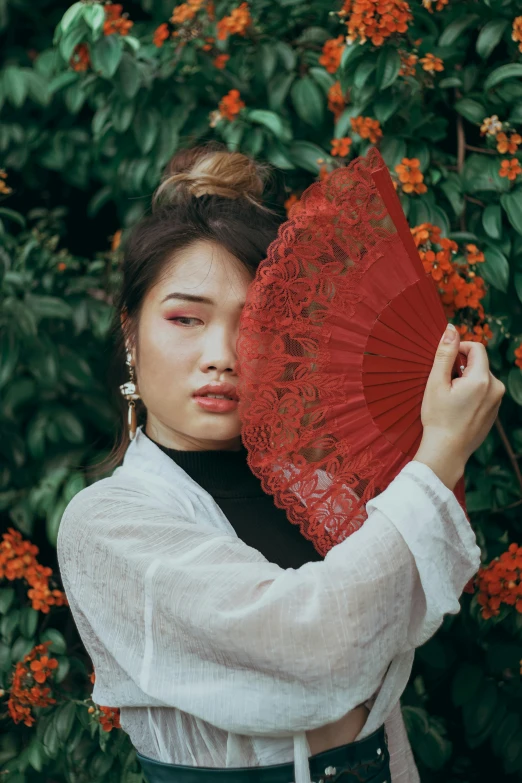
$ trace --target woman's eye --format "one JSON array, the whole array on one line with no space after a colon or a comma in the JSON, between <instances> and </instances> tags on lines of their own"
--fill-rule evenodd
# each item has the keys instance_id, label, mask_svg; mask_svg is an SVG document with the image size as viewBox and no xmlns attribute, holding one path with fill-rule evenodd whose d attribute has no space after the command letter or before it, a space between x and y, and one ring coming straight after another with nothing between
<instances>
[{"instance_id":1,"label":"woman's eye","mask_svg":"<svg viewBox=\"0 0 522 783\"><path fill-rule=\"evenodd\" d=\"M177 322L196 321L200 321L200 319L194 317L178 316L170 319L169 320L173 322ZM187 326L189 325L185 323L184 323L180 325Z\"/></svg>"}]
</instances>

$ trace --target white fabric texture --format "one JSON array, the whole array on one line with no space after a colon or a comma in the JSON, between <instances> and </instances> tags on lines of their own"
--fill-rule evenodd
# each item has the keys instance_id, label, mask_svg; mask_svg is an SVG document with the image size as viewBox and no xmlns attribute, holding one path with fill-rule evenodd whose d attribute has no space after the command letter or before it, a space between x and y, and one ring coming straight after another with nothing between
<instances>
[{"instance_id":1,"label":"white fabric texture","mask_svg":"<svg viewBox=\"0 0 522 783\"><path fill-rule=\"evenodd\" d=\"M58 534L58 558L63 584L78 631L96 670L93 700L103 706L119 707L121 724L140 753L163 762L210 767L256 766L294 761L295 783L310 783L306 731L337 721L352 709L375 696L367 722L356 739L363 739L385 723L390 746L392 783L418 783L419 779L398 702L409 679L415 648L428 640L441 624L445 613L457 614L463 587L478 570L481 555L474 533L453 494L424 463L410 462L383 493L366 505L368 518L360 529L328 552L324 559L295 569L278 567L240 539L213 498L140 430L114 474L80 491L66 507Z\"/></svg>"}]
</instances>

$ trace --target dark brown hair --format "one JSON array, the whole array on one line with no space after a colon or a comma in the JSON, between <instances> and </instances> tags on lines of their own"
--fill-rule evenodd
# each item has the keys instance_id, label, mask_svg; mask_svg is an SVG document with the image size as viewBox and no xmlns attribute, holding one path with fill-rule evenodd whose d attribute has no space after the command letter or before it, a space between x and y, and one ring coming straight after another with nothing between
<instances>
[{"instance_id":1,"label":"dark brown hair","mask_svg":"<svg viewBox=\"0 0 522 783\"><path fill-rule=\"evenodd\" d=\"M121 286L115 298L115 311L112 329L114 348L111 383L121 407L120 433L111 453L89 473L93 476L112 471L122 460L129 444L127 419L128 403L119 393L119 385L128 381L125 344L135 345L140 313L145 296L178 252L201 240L211 241L224 247L253 273L266 255L269 244L275 239L278 227L285 218L284 210L269 208L263 200L267 201L267 179L272 187L277 185L272 168L241 153L229 151L217 141L177 152L167 167L162 180L153 197L151 211L136 224L124 239ZM141 400L136 400L138 426L146 421L146 410ZM125 318L124 328L121 324L122 313Z\"/></svg>"}]
</instances>

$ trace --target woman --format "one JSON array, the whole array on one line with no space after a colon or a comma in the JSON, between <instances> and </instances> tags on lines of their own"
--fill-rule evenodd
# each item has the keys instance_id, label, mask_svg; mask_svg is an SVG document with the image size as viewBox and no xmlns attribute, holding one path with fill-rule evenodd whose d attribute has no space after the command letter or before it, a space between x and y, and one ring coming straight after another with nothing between
<instances>
[{"instance_id":1,"label":"woman","mask_svg":"<svg viewBox=\"0 0 522 783\"><path fill-rule=\"evenodd\" d=\"M256 267L265 256L280 221L261 204L266 169L245 156L212 145L177 154L155 198L155 210L135 227L126 245L121 295L116 309L121 322L121 348L137 388L122 387L130 402L130 432L115 455L116 471L76 494L63 515L58 540L59 567L74 619L96 671L94 702L120 708L120 723L133 742L149 783L169 782L282 783L328 780L407 783L419 780L398 703L409 677L415 650L437 631L446 613L458 613L460 592L480 566L480 552L473 532L452 491L471 453L481 444L493 423L505 388L490 373L483 345L460 342L469 364L463 378L451 383L451 369L460 346L457 330L448 327L438 350L422 404L423 440L416 455L384 492L367 504L365 525L322 558L264 492L247 466L237 411L236 343L240 313ZM141 423L135 435L134 409Z\"/></svg>"}]
</instances>

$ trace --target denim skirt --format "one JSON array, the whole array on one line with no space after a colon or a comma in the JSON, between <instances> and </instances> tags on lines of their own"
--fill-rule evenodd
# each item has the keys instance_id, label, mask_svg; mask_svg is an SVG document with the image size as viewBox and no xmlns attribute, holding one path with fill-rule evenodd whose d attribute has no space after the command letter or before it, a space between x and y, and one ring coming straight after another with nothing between
<instances>
[{"instance_id":1,"label":"denim skirt","mask_svg":"<svg viewBox=\"0 0 522 783\"><path fill-rule=\"evenodd\" d=\"M309 757L310 772L313 783L391 783L390 758L384 725L366 738L327 750ZM265 766L216 768L179 765L159 762L142 755L138 752L137 757L141 765L147 783L293 783L294 773L294 762Z\"/></svg>"}]
</instances>

